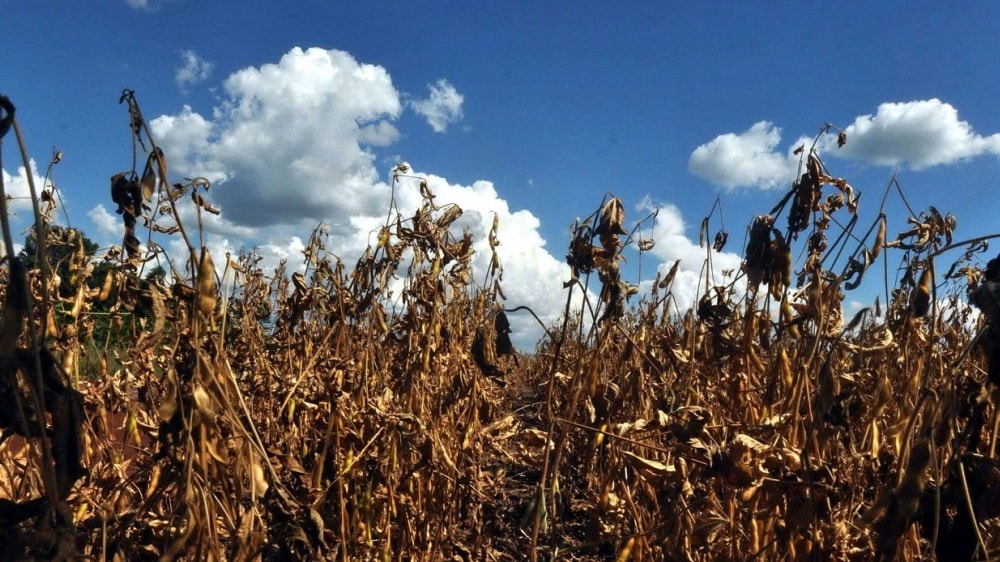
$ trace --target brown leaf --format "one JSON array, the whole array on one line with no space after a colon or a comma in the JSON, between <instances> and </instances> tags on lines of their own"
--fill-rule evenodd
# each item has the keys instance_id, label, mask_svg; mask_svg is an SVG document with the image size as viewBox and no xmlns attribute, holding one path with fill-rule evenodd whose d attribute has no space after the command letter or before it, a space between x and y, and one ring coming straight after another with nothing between
<instances>
[{"instance_id":1,"label":"brown leaf","mask_svg":"<svg viewBox=\"0 0 1000 562\"><path fill-rule=\"evenodd\" d=\"M628 451L622 451L622 454L628 459L634 470L642 477L648 481L653 481L666 478L677 473L676 467L672 465L667 465L659 461L645 458Z\"/></svg>"},{"instance_id":2,"label":"brown leaf","mask_svg":"<svg viewBox=\"0 0 1000 562\"><path fill-rule=\"evenodd\" d=\"M155 189L156 181L156 177L153 166L154 154L150 154L144 169L140 182L142 189L143 198L147 201L151 200Z\"/></svg>"},{"instance_id":3,"label":"brown leaf","mask_svg":"<svg viewBox=\"0 0 1000 562\"><path fill-rule=\"evenodd\" d=\"M670 286L676 276L679 268L680 260L676 260L670 269L665 277L659 282L658 287L664 289Z\"/></svg>"},{"instance_id":4,"label":"brown leaf","mask_svg":"<svg viewBox=\"0 0 1000 562\"><path fill-rule=\"evenodd\" d=\"M621 200L616 197L612 197L601 209L599 221L598 225L594 232L598 235L613 234L624 235L628 233L623 228L625 217L624 208Z\"/></svg>"},{"instance_id":5,"label":"brown leaf","mask_svg":"<svg viewBox=\"0 0 1000 562\"><path fill-rule=\"evenodd\" d=\"M212 214L217 215L221 214L221 210L215 207L205 199L201 195L196 192L192 192L192 198L196 205L197 205L206 211Z\"/></svg>"}]
</instances>

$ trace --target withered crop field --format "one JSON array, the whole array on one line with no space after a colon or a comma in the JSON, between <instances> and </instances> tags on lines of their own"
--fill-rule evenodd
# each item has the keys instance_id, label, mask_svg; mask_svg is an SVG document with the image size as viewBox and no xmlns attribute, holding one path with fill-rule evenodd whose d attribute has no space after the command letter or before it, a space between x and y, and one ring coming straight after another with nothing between
<instances>
[{"instance_id":1,"label":"withered crop field","mask_svg":"<svg viewBox=\"0 0 1000 562\"><path fill-rule=\"evenodd\" d=\"M0 328L0 560L343 560L566 561L990 560L1000 556L997 386L1000 376L1000 260L990 260L990 234L953 241L957 218L916 200L912 216L858 220L859 196L808 145L801 150L802 174L768 215L736 218L747 227L730 233L702 222L703 270L700 299L690 311L675 305L675 267L641 294L622 271L624 250L647 252L653 245L617 196L595 197L591 216L576 223L565 252L572 273L555 299L565 303L564 319L545 328L536 349L513 349L510 321L534 314L504 297L503 264L494 251L504 239L504 225L493 222L488 270L472 269L473 237L451 227L463 210L422 186L423 207L411 217L388 213L371 247L354 263L341 261L320 227L308 239L305 271L267 270L255 252L214 256L203 241L202 215L213 212L207 180L173 177L131 91L122 93L135 143L134 169L112 175L109 197L121 218L122 243L103 253L62 217L71 216L54 186L31 186L35 214L23 252L3 258ZM1 99L2 158L27 158L12 101ZM728 246L743 251L743 267L712 283L712 253ZM882 285L870 306L847 317L844 297L864 284ZM2 217L5 248L15 248L7 212ZM181 240L182 255L167 255L167 240ZM889 218L908 225L904 232L888 232ZM851 140L828 125L819 134ZM885 192L905 196L894 177Z\"/></svg>"}]
</instances>

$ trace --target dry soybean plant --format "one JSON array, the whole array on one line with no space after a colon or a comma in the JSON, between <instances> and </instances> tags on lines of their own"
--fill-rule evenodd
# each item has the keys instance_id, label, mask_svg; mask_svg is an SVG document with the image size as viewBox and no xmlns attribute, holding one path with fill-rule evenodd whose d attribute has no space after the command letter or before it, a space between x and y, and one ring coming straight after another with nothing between
<instances>
[{"instance_id":1,"label":"dry soybean plant","mask_svg":"<svg viewBox=\"0 0 1000 562\"><path fill-rule=\"evenodd\" d=\"M657 277L645 297L624 277L625 254L643 257L656 242L641 234L655 212L627 228L625 202L609 193L590 217L575 223L568 250L564 314L533 350L513 350L510 316L532 311L505 300L499 254L503 227L495 219L485 241L487 270L473 270L475 235L458 229L463 209L441 200L403 163L394 168L391 189L419 188L421 207L406 217L389 200L387 217L360 258L345 264L322 224L310 235L301 271L282 263L267 270L255 250L219 256L205 244L204 213L218 214L204 177L175 181L130 89L118 100L127 113L133 148L128 169L111 173L110 198L121 218L122 242L97 255L70 222L50 170L39 193L32 184L33 224L25 252L4 257L0 322L0 550L2 559L205 560L983 560L997 557L1000 486L996 386L1000 380L1000 258L980 267L993 235L954 242L957 220L933 207L905 218L906 228L893 238L884 201L905 195L894 177L868 230L860 222L860 192L828 170L814 146L801 148L802 174L769 214L749 219L739 271L717 271L712 259L729 244L718 201L699 228L704 257L696 303L688 310L677 307L678 262ZM886 290L872 305L845 319L844 296L881 275ZM0 135L13 133L27 162L13 103L0 97ZM1 218L6 248L14 248L8 211ZM841 146L849 139L827 124L817 136L837 133Z\"/></svg>"}]
</instances>

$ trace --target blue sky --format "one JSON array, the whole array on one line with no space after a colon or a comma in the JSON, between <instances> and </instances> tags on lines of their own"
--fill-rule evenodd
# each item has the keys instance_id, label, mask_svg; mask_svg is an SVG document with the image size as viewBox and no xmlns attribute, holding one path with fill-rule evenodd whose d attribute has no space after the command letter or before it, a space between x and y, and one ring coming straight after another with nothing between
<instances>
[{"instance_id":1,"label":"blue sky","mask_svg":"<svg viewBox=\"0 0 1000 562\"><path fill-rule=\"evenodd\" d=\"M870 224L893 170L915 209L933 205L958 217L958 239L993 233L1000 147L1000 42L994 37L1000 6L989 3L961 10L941 3L757 3L399 2L108 0L98 3L0 0L4 33L0 91L11 98L41 174L55 146L65 154L54 173L72 222L103 244L120 243L121 226L109 196L109 177L132 164L127 112L117 101L123 88L133 88L176 177L205 175L215 182L210 194L224 213L207 227L210 245L222 251L257 245L272 259L302 260L295 252L322 220L346 258L359 252L389 202L385 182L398 159L429 178L441 200L458 202L467 212L462 225L480 236L499 212L509 305L529 304L552 320L558 313L569 224L594 210L607 190L622 198L630 221L645 213L640 204L662 207L654 231L657 247L643 262L644 279L680 258L690 302L703 252L697 246L698 224L721 196L730 244L717 263L734 266L751 217L768 212L796 179L792 149L828 122L849 130L847 147L821 144L821 158L862 194L862 224ZM24 184L12 142L5 142L3 156L5 178L15 192ZM908 228L898 199L889 198L889 235ZM403 185L400 202L415 206L414 185ZM538 333L517 323L522 342Z\"/></svg>"}]
</instances>

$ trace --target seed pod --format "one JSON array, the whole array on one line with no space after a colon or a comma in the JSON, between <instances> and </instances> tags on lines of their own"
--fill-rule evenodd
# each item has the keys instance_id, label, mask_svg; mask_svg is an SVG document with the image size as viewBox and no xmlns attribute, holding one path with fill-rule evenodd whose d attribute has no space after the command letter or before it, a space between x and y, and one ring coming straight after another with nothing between
<instances>
[{"instance_id":1,"label":"seed pod","mask_svg":"<svg viewBox=\"0 0 1000 562\"><path fill-rule=\"evenodd\" d=\"M779 371L786 388L790 388L793 386L794 382L791 369L789 356L784 348L780 349L778 356Z\"/></svg>"},{"instance_id":2,"label":"seed pod","mask_svg":"<svg viewBox=\"0 0 1000 562\"><path fill-rule=\"evenodd\" d=\"M781 321L786 327L788 332L793 338L801 338L801 333L798 326L794 321L795 320L794 311L788 299L785 299L781 305Z\"/></svg>"},{"instance_id":3,"label":"seed pod","mask_svg":"<svg viewBox=\"0 0 1000 562\"><path fill-rule=\"evenodd\" d=\"M262 464L257 456L253 454L251 466L251 471L254 497L257 499L263 498L266 492L269 487Z\"/></svg>"},{"instance_id":4,"label":"seed pod","mask_svg":"<svg viewBox=\"0 0 1000 562\"><path fill-rule=\"evenodd\" d=\"M50 307L47 312L46 329L46 336L54 338L59 337L59 331L55 316L55 312L53 307Z\"/></svg>"},{"instance_id":5,"label":"seed pod","mask_svg":"<svg viewBox=\"0 0 1000 562\"><path fill-rule=\"evenodd\" d=\"M632 555L632 551L635 545L635 537L630 537L626 542L616 559L616 562L626 562Z\"/></svg>"},{"instance_id":6,"label":"seed pod","mask_svg":"<svg viewBox=\"0 0 1000 562\"><path fill-rule=\"evenodd\" d=\"M77 360L78 352L74 347L66 350L63 355L61 366L63 371L75 379L75 377L77 370Z\"/></svg>"},{"instance_id":7,"label":"seed pod","mask_svg":"<svg viewBox=\"0 0 1000 562\"><path fill-rule=\"evenodd\" d=\"M103 302L103 301L107 300L110 296L113 285L113 270L108 270L104 279L103 284L98 297L98 300Z\"/></svg>"},{"instance_id":8,"label":"seed pod","mask_svg":"<svg viewBox=\"0 0 1000 562\"><path fill-rule=\"evenodd\" d=\"M818 410L824 414L828 413L833 405L835 397L840 392L839 383L831 368L831 356L828 354L820 369L818 376L818 388L816 401Z\"/></svg>"},{"instance_id":9,"label":"seed pod","mask_svg":"<svg viewBox=\"0 0 1000 562\"><path fill-rule=\"evenodd\" d=\"M872 261L874 262L878 258L883 247L884 247L887 223L886 217L883 213L880 217L879 227L872 251Z\"/></svg>"},{"instance_id":10,"label":"seed pod","mask_svg":"<svg viewBox=\"0 0 1000 562\"><path fill-rule=\"evenodd\" d=\"M760 359L752 346L746 347L746 352L748 363L748 367L752 367L753 371L756 373L760 373L764 371L765 367L763 363Z\"/></svg>"},{"instance_id":11,"label":"seed pod","mask_svg":"<svg viewBox=\"0 0 1000 562\"><path fill-rule=\"evenodd\" d=\"M69 314L73 319L77 319L84 307L85 301L85 292L86 288L85 285L81 285L78 289L74 299L74 303Z\"/></svg>"},{"instance_id":12,"label":"seed pod","mask_svg":"<svg viewBox=\"0 0 1000 562\"><path fill-rule=\"evenodd\" d=\"M384 334L388 333L389 331L381 305L376 303L373 307L373 313L376 323L380 331Z\"/></svg>"},{"instance_id":13,"label":"seed pod","mask_svg":"<svg viewBox=\"0 0 1000 562\"><path fill-rule=\"evenodd\" d=\"M85 501L80 504L75 512L73 521L76 523L82 521L88 510L89 504Z\"/></svg>"},{"instance_id":14,"label":"seed pod","mask_svg":"<svg viewBox=\"0 0 1000 562\"><path fill-rule=\"evenodd\" d=\"M159 484L160 479L162 472L160 467L163 465L159 464L154 464L152 469L147 488L146 493L146 498L149 498L152 494L157 488Z\"/></svg>"},{"instance_id":15,"label":"seed pod","mask_svg":"<svg viewBox=\"0 0 1000 562\"><path fill-rule=\"evenodd\" d=\"M791 275L792 257L790 244L783 242L778 234L778 240L775 241L777 247L774 253L774 270L776 274L780 274L780 279L784 287L791 286Z\"/></svg>"},{"instance_id":16,"label":"seed pod","mask_svg":"<svg viewBox=\"0 0 1000 562\"><path fill-rule=\"evenodd\" d=\"M928 312L930 307L932 278L930 265L923 271L911 298L911 311L914 316L918 318L925 316Z\"/></svg>"},{"instance_id":17,"label":"seed pod","mask_svg":"<svg viewBox=\"0 0 1000 562\"><path fill-rule=\"evenodd\" d=\"M135 411L128 408L124 431L126 438L131 439L134 444L138 447L142 445L141 436L138 429L138 423Z\"/></svg>"},{"instance_id":18,"label":"seed pod","mask_svg":"<svg viewBox=\"0 0 1000 562\"><path fill-rule=\"evenodd\" d=\"M600 426L600 431L595 432L593 440L593 444L594 448L598 448L604 443L605 439L605 432L607 432L609 428L609 424L606 422Z\"/></svg>"},{"instance_id":19,"label":"seed pod","mask_svg":"<svg viewBox=\"0 0 1000 562\"><path fill-rule=\"evenodd\" d=\"M215 308L216 302L216 285L214 264L211 258L209 251L203 247L202 250L198 274L199 296L199 308L201 312L207 316L212 314Z\"/></svg>"},{"instance_id":20,"label":"seed pod","mask_svg":"<svg viewBox=\"0 0 1000 562\"><path fill-rule=\"evenodd\" d=\"M892 509L887 509L882 519L877 522L874 528L878 534L877 553L880 559L893 557L898 549L898 542L909 527L910 520L916 513L925 488L926 472L931 456L929 444L926 439L922 439L912 446L908 463L899 484L892 494Z\"/></svg>"}]
</instances>

